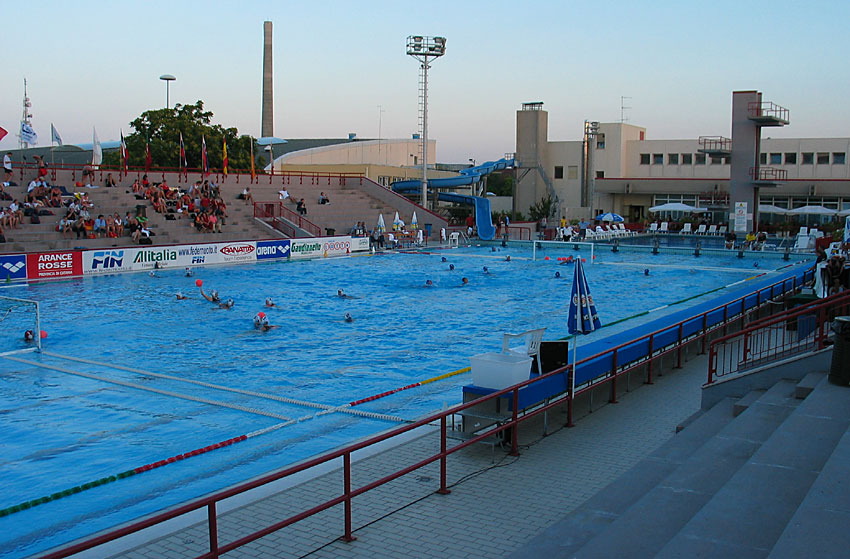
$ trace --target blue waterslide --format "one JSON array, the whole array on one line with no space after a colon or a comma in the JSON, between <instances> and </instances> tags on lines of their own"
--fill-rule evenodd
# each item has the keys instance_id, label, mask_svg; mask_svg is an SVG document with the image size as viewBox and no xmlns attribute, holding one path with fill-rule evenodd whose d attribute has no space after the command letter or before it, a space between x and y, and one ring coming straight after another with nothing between
<instances>
[{"instance_id":1,"label":"blue waterslide","mask_svg":"<svg viewBox=\"0 0 850 559\"><path fill-rule=\"evenodd\" d=\"M480 165L461 170L460 175L453 177L429 179L428 184L429 189L453 188L475 184L481 181L482 176L514 166L514 160L504 158L499 160L486 162ZM479 237L483 240L492 240L495 235L495 228L492 222L490 200L484 197L437 191L438 200L474 206L476 225ZM418 192L421 187L421 181L414 179L392 183L392 190L399 193L407 193Z\"/></svg>"}]
</instances>

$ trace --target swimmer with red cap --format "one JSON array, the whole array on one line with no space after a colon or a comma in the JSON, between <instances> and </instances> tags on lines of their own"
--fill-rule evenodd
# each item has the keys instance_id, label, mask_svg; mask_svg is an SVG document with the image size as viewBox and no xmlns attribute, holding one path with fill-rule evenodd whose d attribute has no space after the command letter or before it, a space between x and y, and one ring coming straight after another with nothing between
<instances>
[{"instance_id":1,"label":"swimmer with red cap","mask_svg":"<svg viewBox=\"0 0 850 559\"><path fill-rule=\"evenodd\" d=\"M255 328L263 331L267 331L273 328L278 328L274 325L271 325L268 318L264 312L260 311L254 316L253 321Z\"/></svg>"}]
</instances>

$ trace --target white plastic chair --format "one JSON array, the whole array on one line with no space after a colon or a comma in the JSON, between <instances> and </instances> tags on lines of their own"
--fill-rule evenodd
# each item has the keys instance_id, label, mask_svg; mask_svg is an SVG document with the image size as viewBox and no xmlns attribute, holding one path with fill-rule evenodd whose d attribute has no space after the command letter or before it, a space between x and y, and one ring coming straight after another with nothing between
<instances>
[{"instance_id":1,"label":"white plastic chair","mask_svg":"<svg viewBox=\"0 0 850 559\"><path fill-rule=\"evenodd\" d=\"M668 227L668 222L662 222L660 227L659 232L665 233L669 232Z\"/></svg>"},{"instance_id":2,"label":"white plastic chair","mask_svg":"<svg viewBox=\"0 0 850 559\"><path fill-rule=\"evenodd\" d=\"M516 334L504 333L502 344L502 353L514 353L525 354L531 357L536 357L537 369L538 374L542 374L541 372L539 352L545 328L535 329ZM521 338L525 336L526 343L524 348L510 348L509 345L511 340L515 338Z\"/></svg>"},{"instance_id":3,"label":"white plastic chair","mask_svg":"<svg viewBox=\"0 0 850 559\"><path fill-rule=\"evenodd\" d=\"M459 232L452 232L449 236L449 247L453 246L458 247L459 245L459 239L460 235Z\"/></svg>"},{"instance_id":4,"label":"white plastic chair","mask_svg":"<svg viewBox=\"0 0 850 559\"><path fill-rule=\"evenodd\" d=\"M650 225L650 232L657 232L658 230L658 223L656 222L652 222Z\"/></svg>"},{"instance_id":5,"label":"white plastic chair","mask_svg":"<svg viewBox=\"0 0 850 559\"><path fill-rule=\"evenodd\" d=\"M716 235L717 233L717 225L713 224L708 227L708 229L706 233L708 235Z\"/></svg>"},{"instance_id":6,"label":"white plastic chair","mask_svg":"<svg viewBox=\"0 0 850 559\"><path fill-rule=\"evenodd\" d=\"M727 226L725 225L721 225L723 226L720 226L717 232L717 234L721 236L725 235L727 231Z\"/></svg>"},{"instance_id":7,"label":"white plastic chair","mask_svg":"<svg viewBox=\"0 0 850 559\"><path fill-rule=\"evenodd\" d=\"M700 224L696 232L697 235L705 235L707 232L707 225L705 224Z\"/></svg>"},{"instance_id":8,"label":"white plastic chair","mask_svg":"<svg viewBox=\"0 0 850 559\"><path fill-rule=\"evenodd\" d=\"M689 234L693 233L692 228L692 223L688 222L684 224L682 231L683 234ZM697 234L699 234L699 230L698 229ZM700 226L703 227L704 229L704 226Z\"/></svg>"},{"instance_id":9,"label":"white plastic chair","mask_svg":"<svg viewBox=\"0 0 850 559\"><path fill-rule=\"evenodd\" d=\"M802 226L801 226L799 231L798 236L808 236L809 234L808 227Z\"/></svg>"}]
</instances>

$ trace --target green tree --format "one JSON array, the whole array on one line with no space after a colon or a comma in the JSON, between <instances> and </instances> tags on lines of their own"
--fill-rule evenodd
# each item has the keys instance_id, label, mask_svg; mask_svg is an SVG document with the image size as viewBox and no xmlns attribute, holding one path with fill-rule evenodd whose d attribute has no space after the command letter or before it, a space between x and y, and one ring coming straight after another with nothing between
<instances>
[{"instance_id":1,"label":"green tree","mask_svg":"<svg viewBox=\"0 0 850 559\"><path fill-rule=\"evenodd\" d=\"M239 136L236 128L225 128L218 124L211 124L213 112L204 110L203 101L199 100L194 104L186 105L176 104L174 108L167 108L145 111L129 124L135 131L125 138L131 167L144 167L146 155L145 146L149 142L152 168L180 168L180 158L179 139L182 132L188 169L199 169L202 165L202 136L206 144L208 165L211 170L222 169L223 160L223 138L227 141L228 163L229 170L249 170L251 163L250 155L253 142L255 157L259 151L252 136ZM120 152L104 153L104 164L120 166ZM262 168L263 158L258 156L257 169Z\"/></svg>"},{"instance_id":2,"label":"green tree","mask_svg":"<svg viewBox=\"0 0 850 559\"><path fill-rule=\"evenodd\" d=\"M487 191L493 193L498 196L513 196L513 180L512 171L506 169L505 171L497 172L487 175Z\"/></svg>"},{"instance_id":3,"label":"green tree","mask_svg":"<svg viewBox=\"0 0 850 559\"><path fill-rule=\"evenodd\" d=\"M549 218L552 210L552 201L551 197L547 196L529 207L529 215L532 221L539 221L544 217Z\"/></svg>"}]
</instances>

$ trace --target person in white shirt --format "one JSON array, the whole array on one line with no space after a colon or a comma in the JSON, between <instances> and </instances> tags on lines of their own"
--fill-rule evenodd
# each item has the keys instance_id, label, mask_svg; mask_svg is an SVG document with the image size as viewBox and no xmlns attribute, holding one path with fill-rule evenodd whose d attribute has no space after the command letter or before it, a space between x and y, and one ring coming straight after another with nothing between
<instances>
[{"instance_id":1,"label":"person in white shirt","mask_svg":"<svg viewBox=\"0 0 850 559\"><path fill-rule=\"evenodd\" d=\"M7 182L11 180L12 174L12 165L11 152L7 152L4 156L3 161L3 166L5 174L5 181Z\"/></svg>"},{"instance_id":2,"label":"person in white shirt","mask_svg":"<svg viewBox=\"0 0 850 559\"><path fill-rule=\"evenodd\" d=\"M285 186L279 192L280 200L282 201L286 201L290 196Z\"/></svg>"}]
</instances>

